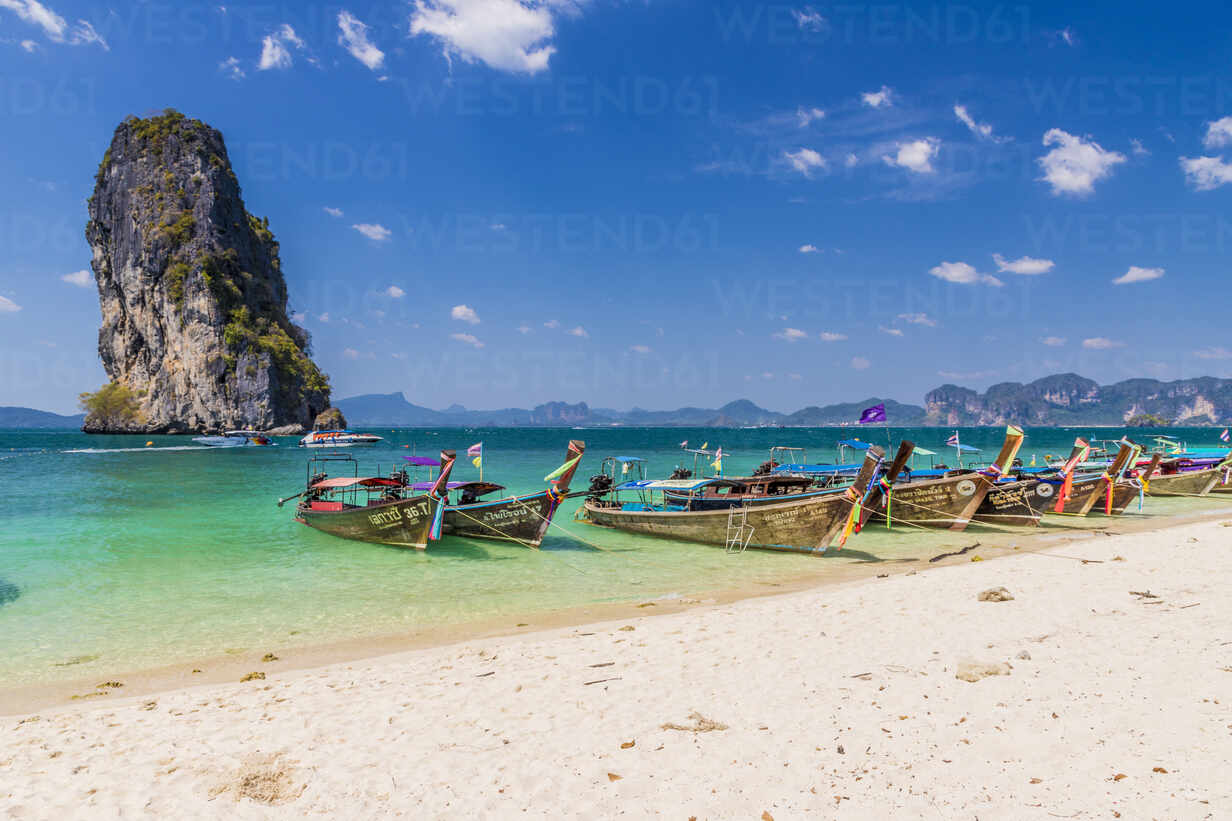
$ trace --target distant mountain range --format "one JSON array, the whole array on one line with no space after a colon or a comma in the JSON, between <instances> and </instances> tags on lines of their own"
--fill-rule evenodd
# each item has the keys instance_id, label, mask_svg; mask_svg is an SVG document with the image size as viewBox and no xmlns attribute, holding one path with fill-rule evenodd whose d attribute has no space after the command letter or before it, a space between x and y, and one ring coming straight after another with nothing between
<instances>
[{"instance_id":1,"label":"distant mountain range","mask_svg":"<svg viewBox=\"0 0 1232 821\"><path fill-rule=\"evenodd\" d=\"M618 426L639 427L734 427L757 426L811 427L854 423L863 409L884 402L892 426L981 426L1014 423L1030 426L1123 425L1148 414L1178 425L1232 425L1232 379L1205 377L1168 382L1137 378L1102 387L1092 380L1071 373L1045 377L1026 384L1011 382L994 385L982 393L948 383L927 393L923 407L870 396L862 401L807 407L789 414L768 410L745 398L714 408L687 407L671 410L590 408L586 403L547 402L530 409L473 410L454 404L440 411L410 403L402 393L360 395L335 402L352 427L522 427ZM83 415L67 416L25 408L0 407L0 428L75 428L81 426Z\"/></svg>"},{"instance_id":2,"label":"distant mountain range","mask_svg":"<svg viewBox=\"0 0 1232 821\"><path fill-rule=\"evenodd\" d=\"M63 415L29 408L0 406L0 428L33 428L37 429L72 428L80 428L84 420L85 414Z\"/></svg>"},{"instance_id":3,"label":"distant mountain range","mask_svg":"<svg viewBox=\"0 0 1232 821\"><path fill-rule=\"evenodd\" d=\"M631 427L741 428L750 425L779 425L786 428L809 428L856 422L862 409L884 402L889 423L903 427L1019 424L1030 425L1120 425L1147 413L1180 425L1232 424L1232 381L1208 376L1172 382L1153 380L1128 380L1105 386L1076 374L1059 374L1031 382L1002 382L982 392L947 384L925 394L923 407L874 397L855 402L810 406L789 414L764 409L748 399L738 399L719 408L680 408L673 410L591 408L585 403L549 402L529 409L471 410L455 405L439 411L409 403L402 393L373 393L336 402L352 425L393 425L397 427L568 427L574 425L625 425Z\"/></svg>"},{"instance_id":4,"label":"distant mountain range","mask_svg":"<svg viewBox=\"0 0 1232 821\"><path fill-rule=\"evenodd\" d=\"M401 393L364 395L340 400L336 403L353 426L497 427L506 426L629 426L732 427L755 426L813 427L855 422L864 408L884 402L891 426L979 426L1011 423L1053 426L1123 424L1148 413L1174 424L1201 425L1232 424L1232 380L1205 377L1169 382L1140 378L1105 386L1075 374L1059 374L1025 384L1008 382L995 385L983 393L948 384L927 393L924 407L873 397L856 402L807 407L789 414L764 409L746 398L715 408L686 407L673 410L652 411L636 408L626 411L590 407L585 403L548 402L531 409L469 410L457 404L440 411L412 404Z\"/></svg>"}]
</instances>

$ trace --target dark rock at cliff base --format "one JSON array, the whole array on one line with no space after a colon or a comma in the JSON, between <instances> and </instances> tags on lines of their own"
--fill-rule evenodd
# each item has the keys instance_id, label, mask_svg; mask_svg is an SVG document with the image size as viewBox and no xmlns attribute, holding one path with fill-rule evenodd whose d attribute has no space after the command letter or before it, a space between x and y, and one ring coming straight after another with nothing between
<instances>
[{"instance_id":1,"label":"dark rock at cliff base","mask_svg":"<svg viewBox=\"0 0 1232 821\"><path fill-rule=\"evenodd\" d=\"M331 407L319 414L314 420L313 427L316 430L341 430L347 428L347 422L341 411L336 408Z\"/></svg>"},{"instance_id":2,"label":"dark rock at cliff base","mask_svg":"<svg viewBox=\"0 0 1232 821\"><path fill-rule=\"evenodd\" d=\"M267 221L247 212L220 132L203 123L169 111L149 119L128 118L118 126L99 167L86 228L103 313L98 350L108 376L140 396L140 415L126 429L145 432L183 432L245 428L306 428L329 404L329 381L308 356L310 336L287 317L287 289L280 265L279 248ZM101 433L104 426L87 417L82 429Z\"/></svg>"}]
</instances>

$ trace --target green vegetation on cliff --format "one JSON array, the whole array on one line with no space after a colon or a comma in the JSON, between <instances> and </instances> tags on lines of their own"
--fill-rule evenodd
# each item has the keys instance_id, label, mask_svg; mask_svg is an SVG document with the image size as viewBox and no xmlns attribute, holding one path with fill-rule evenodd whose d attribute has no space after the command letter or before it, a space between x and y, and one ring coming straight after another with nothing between
<instances>
[{"instance_id":1,"label":"green vegetation on cliff","mask_svg":"<svg viewBox=\"0 0 1232 821\"><path fill-rule=\"evenodd\" d=\"M95 392L84 392L79 395L80 408L87 413L87 424L104 429L122 429L142 420L139 401L141 394L134 392L118 382L110 382Z\"/></svg>"}]
</instances>

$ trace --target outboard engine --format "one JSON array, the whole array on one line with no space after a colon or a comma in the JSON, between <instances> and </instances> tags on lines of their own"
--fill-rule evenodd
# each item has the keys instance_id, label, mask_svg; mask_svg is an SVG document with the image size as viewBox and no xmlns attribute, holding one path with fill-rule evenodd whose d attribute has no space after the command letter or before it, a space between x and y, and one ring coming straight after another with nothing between
<instances>
[{"instance_id":1,"label":"outboard engine","mask_svg":"<svg viewBox=\"0 0 1232 821\"><path fill-rule=\"evenodd\" d=\"M694 476L691 470L682 466L678 466L672 473L669 478L673 480L681 480L690 479Z\"/></svg>"},{"instance_id":2,"label":"outboard engine","mask_svg":"<svg viewBox=\"0 0 1232 821\"><path fill-rule=\"evenodd\" d=\"M613 478L605 474L598 474L591 477L588 492L587 500L597 504L601 502L603 498L613 486Z\"/></svg>"},{"instance_id":3,"label":"outboard engine","mask_svg":"<svg viewBox=\"0 0 1232 821\"><path fill-rule=\"evenodd\" d=\"M780 465L775 460L768 460L757 467L753 472L752 476L763 476L768 475Z\"/></svg>"}]
</instances>

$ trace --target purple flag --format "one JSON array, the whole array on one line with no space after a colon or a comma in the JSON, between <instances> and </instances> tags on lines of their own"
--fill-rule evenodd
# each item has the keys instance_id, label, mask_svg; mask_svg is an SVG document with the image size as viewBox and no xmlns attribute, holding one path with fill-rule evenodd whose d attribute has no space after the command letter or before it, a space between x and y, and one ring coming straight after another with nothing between
<instances>
[{"instance_id":1,"label":"purple flag","mask_svg":"<svg viewBox=\"0 0 1232 821\"><path fill-rule=\"evenodd\" d=\"M861 424L883 422L887 421L886 413L884 403L882 403L863 410L858 421Z\"/></svg>"}]
</instances>

